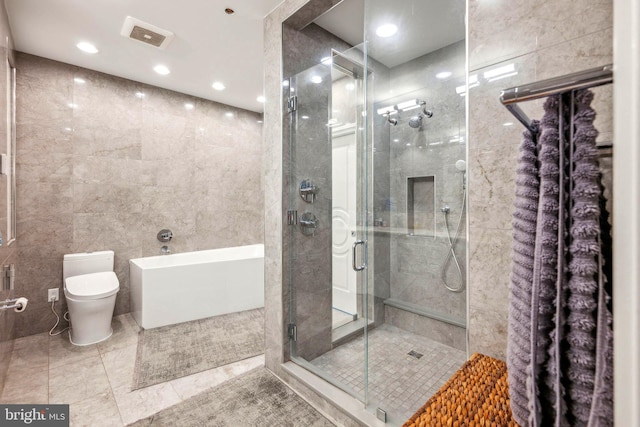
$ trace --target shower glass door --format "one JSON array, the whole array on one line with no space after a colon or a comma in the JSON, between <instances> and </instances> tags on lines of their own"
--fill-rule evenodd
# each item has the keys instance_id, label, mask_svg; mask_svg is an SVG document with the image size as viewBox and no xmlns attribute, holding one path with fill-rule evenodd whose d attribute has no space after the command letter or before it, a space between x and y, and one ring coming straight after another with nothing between
<instances>
[{"instance_id":1,"label":"shower glass door","mask_svg":"<svg viewBox=\"0 0 640 427\"><path fill-rule=\"evenodd\" d=\"M294 360L365 403L367 387L366 368L366 337L370 312L368 305L366 257L367 244L366 225L368 151L365 146L363 105L364 101L362 55L358 49L344 53L332 52L331 58L288 79L290 139L289 152L289 208L291 217L297 216L297 224L288 225L290 300L291 355Z\"/></svg>"},{"instance_id":2,"label":"shower glass door","mask_svg":"<svg viewBox=\"0 0 640 427\"><path fill-rule=\"evenodd\" d=\"M361 400L368 411L392 425L400 425L425 403L466 360L467 261L466 198L466 92L485 83L476 81L470 88L466 80L465 1L383 0L345 0L330 10L340 16L340 8L362 8L364 44L338 52L288 79L286 88L289 104L287 197L292 225L287 226L290 342L290 359ZM343 28L338 18L336 25L318 22L330 30Z\"/></svg>"}]
</instances>

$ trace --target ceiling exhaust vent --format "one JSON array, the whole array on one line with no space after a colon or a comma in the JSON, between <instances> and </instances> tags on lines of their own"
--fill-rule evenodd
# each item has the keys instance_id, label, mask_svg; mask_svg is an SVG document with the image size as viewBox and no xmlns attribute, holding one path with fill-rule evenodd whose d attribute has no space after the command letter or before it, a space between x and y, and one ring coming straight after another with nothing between
<instances>
[{"instance_id":1,"label":"ceiling exhaust vent","mask_svg":"<svg viewBox=\"0 0 640 427\"><path fill-rule=\"evenodd\" d=\"M121 35L141 42L161 49L165 49L174 37L174 33L160 28L127 15L121 31Z\"/></svg>"}]
</instances>

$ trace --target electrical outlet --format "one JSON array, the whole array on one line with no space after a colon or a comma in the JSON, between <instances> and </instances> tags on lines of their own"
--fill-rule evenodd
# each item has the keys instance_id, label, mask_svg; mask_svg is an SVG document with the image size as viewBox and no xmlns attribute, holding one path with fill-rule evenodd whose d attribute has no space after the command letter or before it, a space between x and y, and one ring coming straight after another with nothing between
<instances>
[{"instance_id":1,"label":"electrical outlet","mask_svg":"<svg viewBox=\"0 0 640 427\"><path fill-rule=\"evenodd\" d=\"M59 301L59 289L57 288L50 288L52 289L48 289L48 302Z\"/></svg>"}]
</instances>

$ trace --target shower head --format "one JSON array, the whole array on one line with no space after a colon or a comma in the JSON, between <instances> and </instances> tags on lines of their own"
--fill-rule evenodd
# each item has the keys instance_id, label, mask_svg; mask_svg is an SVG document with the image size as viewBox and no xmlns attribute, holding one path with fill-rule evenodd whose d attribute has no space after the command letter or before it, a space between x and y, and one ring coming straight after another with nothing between
<instances>
[{"instance_id":1,"label":"shower head","mask_svg":"<svg viewBox=\"0 0 640 427\"><path fill-rule=\"evenodd\" d=\"M426 109L426 101L420 101L419 104L422 108L422 113L419 114L410 118L408 123L410 127L415 128L422 128L422 122L424 118L430 118L434 115L432 111Z\"/></svg>"},{"instance_id":2,"label":"shower head","mask_svg":"<svg viewBox=\"0 0 640 427\"><path fill-rule=\"evenodd\" d=\"M385 114L386 121L390 124L390 125L395 126L398 124L398 120L394 118L390 117L390 115L389 114Z\"/></svg>"},{"instance_id":3,"label":"shower head","mask_svg":"<svg viewBox=\"0 0 640 427\"><path fill-rule=\"evenodd\" d=\"M420 114L410 118L408 123L411 128L420 128L422 125L422 121L424 116L421 114Z\"/></svg>"}]
</instances>

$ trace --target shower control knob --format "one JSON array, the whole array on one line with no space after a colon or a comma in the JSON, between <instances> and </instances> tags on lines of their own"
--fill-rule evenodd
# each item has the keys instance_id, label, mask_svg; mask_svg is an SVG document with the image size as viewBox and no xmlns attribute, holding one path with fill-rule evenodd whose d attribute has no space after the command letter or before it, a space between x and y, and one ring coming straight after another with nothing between
<instances>
[{"instance_id":1,"label":"shower control knob","mask_svg":"<svg viewBox=\"0 0 640 427\"><path fill-rule=\"evenodd\" d=\"M157 235L157 239L161 242L168 242L172 240L173 234L171 230L167 229L163 229L159 231Z\"/></svg>"}]
</instances>

